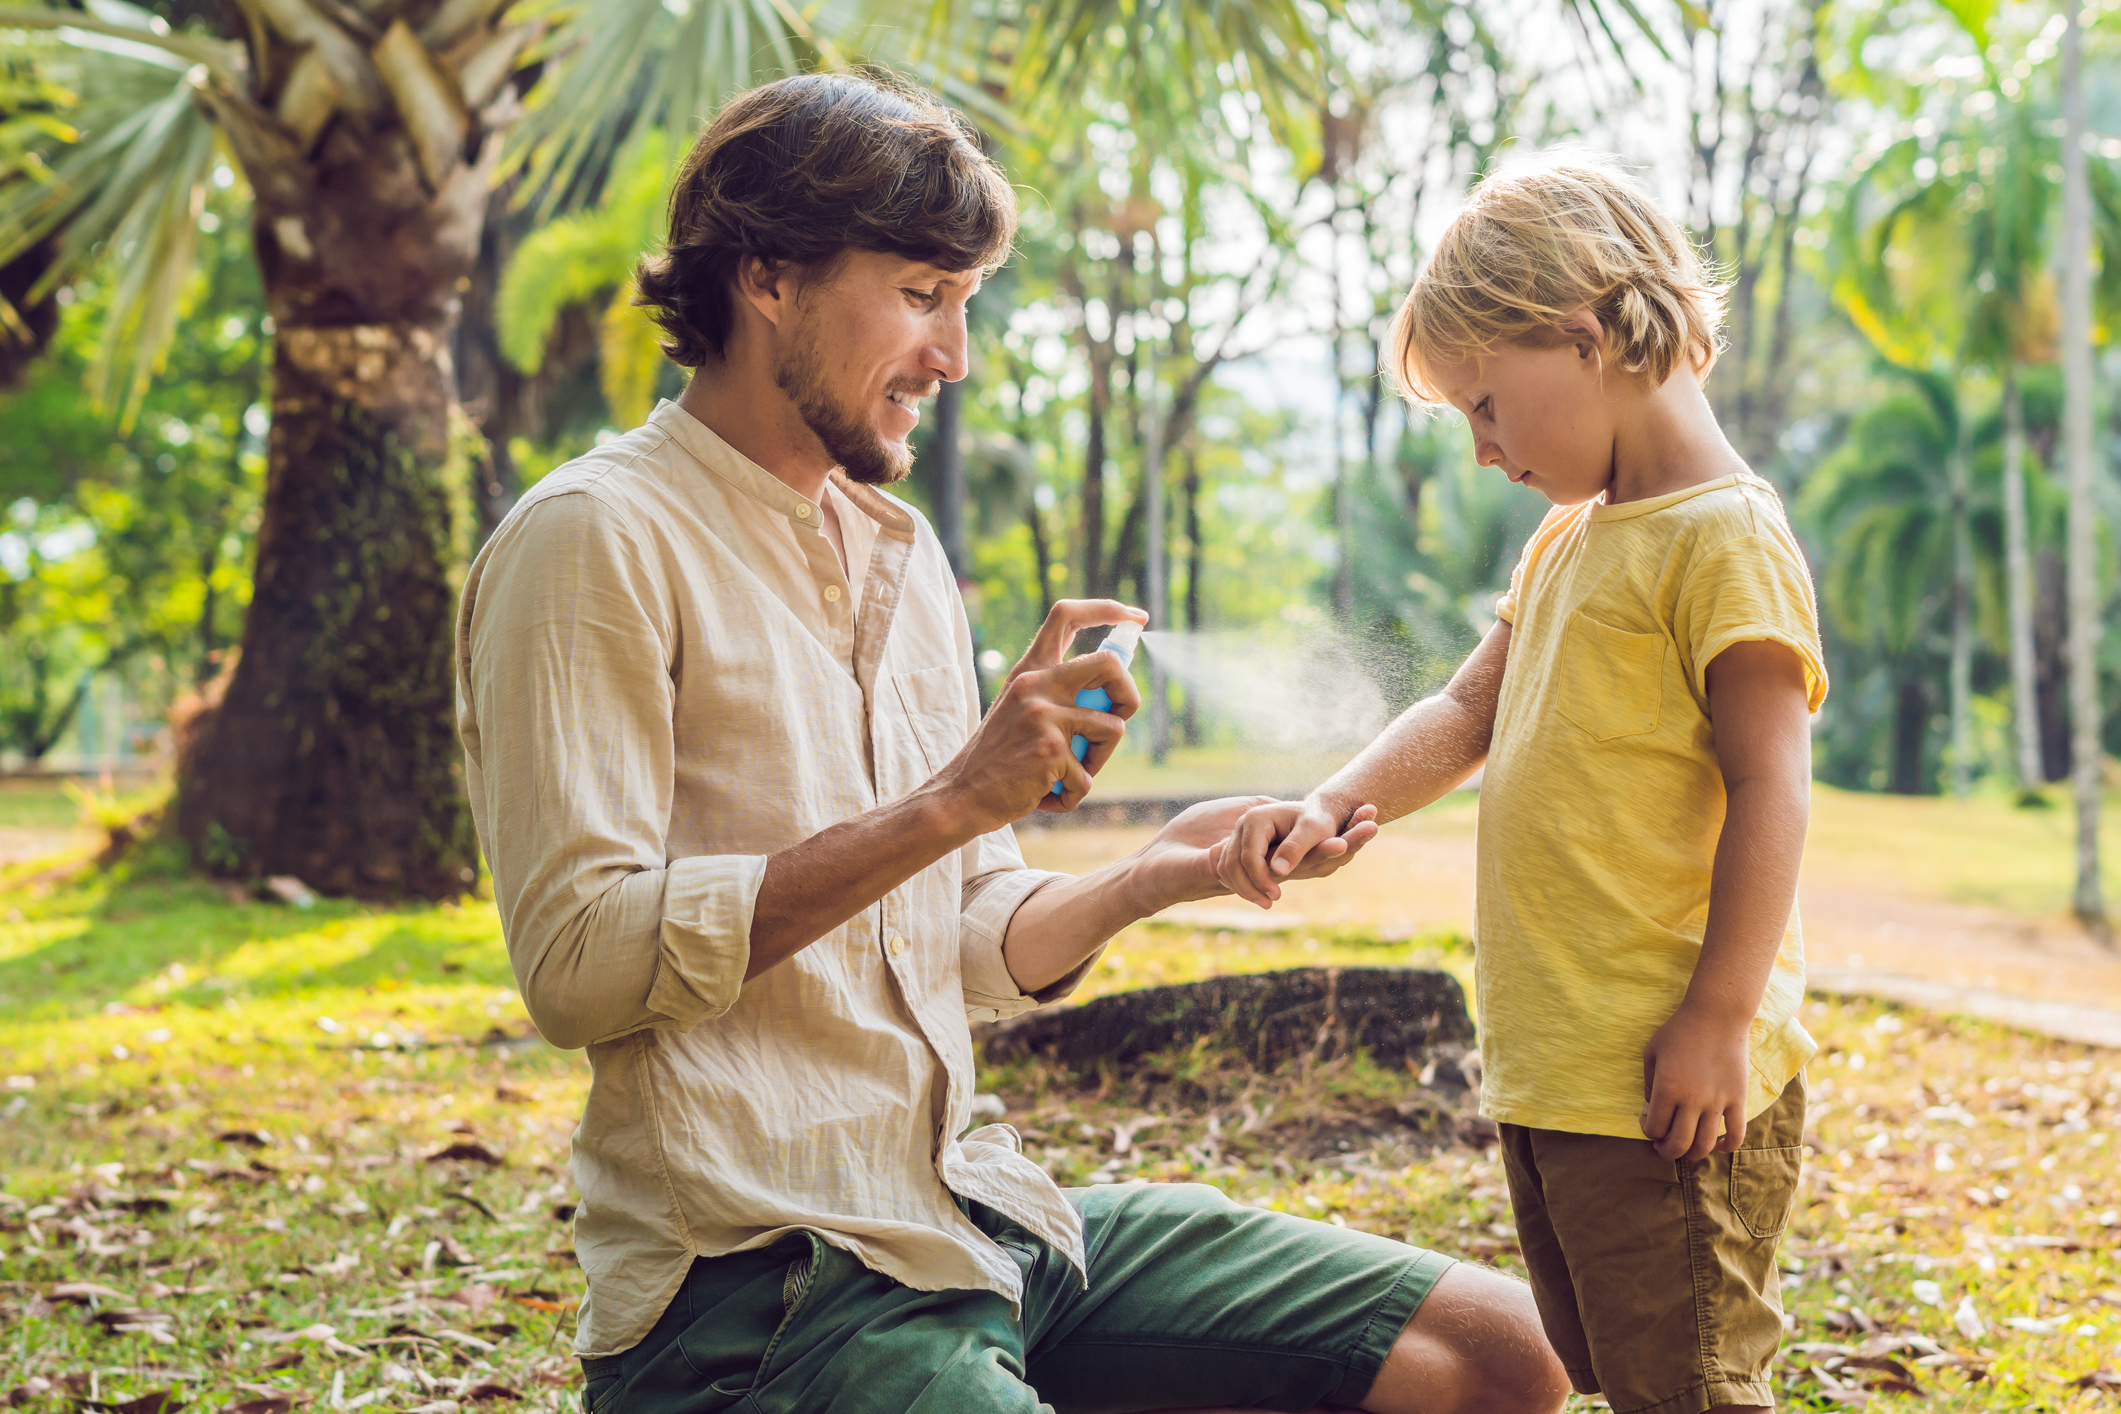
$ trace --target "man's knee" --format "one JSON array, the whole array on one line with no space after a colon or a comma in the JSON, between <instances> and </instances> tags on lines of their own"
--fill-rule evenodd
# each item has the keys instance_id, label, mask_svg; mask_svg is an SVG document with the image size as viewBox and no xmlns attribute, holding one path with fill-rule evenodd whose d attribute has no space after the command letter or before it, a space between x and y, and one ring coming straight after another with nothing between
<instances>
[{"instance_id":1,"label":"man's knee","mask_svg":"<svg viewBox=\"0 0 2121 1414\"><path fill-rule=\"evenodd\" d=\"M1545 1414L1560 1410L1570 1390L1569 1378L1548 1343L1528 1285L1487 1269L1461 1263L1447 1271L1401 1334L1362 1407L1377 1414Z\"/></svg>"}]
</instances>

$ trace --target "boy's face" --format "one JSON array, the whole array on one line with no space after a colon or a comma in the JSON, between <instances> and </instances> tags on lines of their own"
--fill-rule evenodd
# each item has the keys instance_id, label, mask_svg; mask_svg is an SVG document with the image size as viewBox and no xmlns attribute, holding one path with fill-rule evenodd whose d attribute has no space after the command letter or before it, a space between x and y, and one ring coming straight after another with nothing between
<instances>
[{"instance_id":1,"label":"boy's face","mask_svg":"<svg viewBox=\"0 0 2121 1414\"><path fill-rule=\"evenodd\" d=\"M1536 489L1556 505L1576 505L1605 493L1613 477L1615 427L1596 342L1586 336L1551 348L1511 344L1481 357L1438 369L1437 381L1449 401L1469 419L1479 464L1500 467L1512 481Z\"/></svg>"}]
</instances>

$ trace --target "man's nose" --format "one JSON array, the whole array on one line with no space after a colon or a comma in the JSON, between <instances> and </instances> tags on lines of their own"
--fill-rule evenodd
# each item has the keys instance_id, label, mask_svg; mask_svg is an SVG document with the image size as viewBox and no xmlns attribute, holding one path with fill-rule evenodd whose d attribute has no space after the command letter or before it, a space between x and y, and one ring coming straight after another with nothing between
<instances>
[{"instance_id":1,"label":"man's nose","mask_svg":"<svg viewBox=\"0 0 2121 1414\"><path fill-rule=\"evenodd\" d=\"M953 382L966 378L968 371L968 332L964 312L960 309L946 315L943 331L924 353L924 360L942 381Z\"/></svg>"}]
</instances>

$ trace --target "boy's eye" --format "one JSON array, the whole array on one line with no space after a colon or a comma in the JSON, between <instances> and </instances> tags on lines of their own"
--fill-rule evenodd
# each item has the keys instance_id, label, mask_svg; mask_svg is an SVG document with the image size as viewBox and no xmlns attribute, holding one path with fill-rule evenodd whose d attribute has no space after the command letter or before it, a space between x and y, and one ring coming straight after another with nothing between
<instances>
[{"instance_id":1,"label":"boy's eye","mask_svg":"<svg viewBox=\"0 0 2121 1414\"><path fill-rule=\"evenodd\" d=\"M1474 410L1474 416L1485 416L1489 414L1490 408L1490 399L1484 398L1475 405Z\"/></svg>"}]
</instances>

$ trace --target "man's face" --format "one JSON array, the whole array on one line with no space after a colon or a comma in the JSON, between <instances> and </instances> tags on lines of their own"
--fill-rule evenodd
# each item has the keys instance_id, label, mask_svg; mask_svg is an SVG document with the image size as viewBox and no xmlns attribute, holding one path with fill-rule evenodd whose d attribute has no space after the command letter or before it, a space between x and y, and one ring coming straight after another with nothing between
<instances>
[{"instance_id":1,"label":"man's face","mask_svg":"<svg viewBox=\"0 0 2121 1414\"><path fill-rule=\"evenodd\" d=\"M890 254L852 250L821 280L801 283L792 305L792 327L785 329L775 379L826 451L853 481L876 485L892 484L909 474L913 455L907 440L919 421L918 402L966 374L966 303L980 285L980 272L952 272Z\"/></svg>"},{"instance_id":2,"label":"man's face","mask_svg":"<svg viewBox=\"0 0 2121 1414\"><path fill-rule=\"evenodd\" d=\"M1557 505L1576 505L1605 493L1613 477L1614 424L1595 344L1580 342L1548 347L1507 345L1481 357L1437 370L1437 380L1450 402L1468 417L1480 465L1500 467L1512 482L1536 489Z\"/></svg>"}]
</instances>

